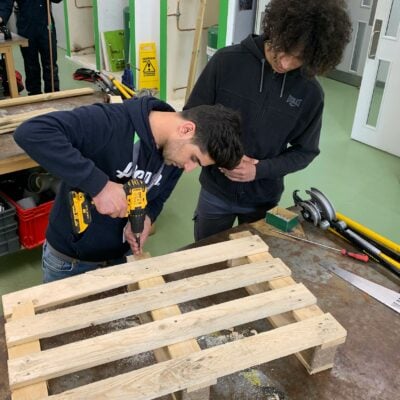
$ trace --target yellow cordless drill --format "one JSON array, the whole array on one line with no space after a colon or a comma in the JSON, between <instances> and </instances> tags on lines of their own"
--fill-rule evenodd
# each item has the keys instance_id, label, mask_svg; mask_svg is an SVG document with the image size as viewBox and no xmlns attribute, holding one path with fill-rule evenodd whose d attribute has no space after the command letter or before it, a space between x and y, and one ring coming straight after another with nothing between
<instances>
[{"instance_id":1,"label":"yellow cordless drill","mask_svg":"<svg viewBox=\"0 0 400 400\"><path fill-rule=\"evenodd\" d=\"M128 206L127 212L131 227L132 232L134 235L140 250L140 238L144 228L145 210L147 203L146 188L145 183L140 179L134 178L123 185L124 190L126 194ZM90 209L92 202L83 192L71 191L69 198L71 208L73 229L76 234L79 234L85 231L91 222L91 216Z\"/></svg>"}]
</instances>

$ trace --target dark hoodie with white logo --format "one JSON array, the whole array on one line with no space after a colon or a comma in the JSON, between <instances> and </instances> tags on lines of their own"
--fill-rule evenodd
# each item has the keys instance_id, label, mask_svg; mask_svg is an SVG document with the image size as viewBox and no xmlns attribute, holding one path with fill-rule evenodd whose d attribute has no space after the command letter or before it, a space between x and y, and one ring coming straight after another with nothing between
<instances>
[{"instance_id":1,"label":"dark hoodie with white logo","mask_svg":"<svg viewBox=\"0 0 400 400\"><path fill-rule=\"evenodd\" d=\"M14 134L15 141L35 160L48 171L62 179L62 183L51 212L46 238L54 248L64 254L85 261L102 261L122 257L129 249L129 244L123 242L123 229L127 222L127 218L113 218L98 213L93 205L91 209L92 221L86 231L78 235L73 232L69 196L70 190L79 190L94 198L109 181L123 184L133 176L144 179L146 183L154 183L147 194L148 205L146 211L152 221L156 219L183 171L173 166L164 166L160 176L152 181L164 162L161 152L156 146L149 122L149 113L153 110L168 112L175 111L169 105L155 98L149 97L130 99L122 104L96 104L77 108L71 111L59 111L31 119L21 125ZM140 139L140 150L136 165L132 165L134 137L136 142Z\"/></svg>"},{"instance_id":2,"label":"dark hoodie with white logo","mask_svg":"<svg viewBox=\"0 0 400 400\"><path fill-rule=\"evenodd\" d=\"M239 44L218 50L205 67L195 86L185 107L189 108L203 104L221 104L240 112L242 117L242 142L247 156L260 160L256 167L256 176L253 182L234 182L225 177L216 166L203 167L200 177L202 187L213 194L244 206L257 207L278 202L284 189L283 178L286 174L305 168L319 153L319 143L323 106L323 92L316 79L303 76L301 70L297 69L284 74L275 73L266 59L264 52L265 37L250 35Z\"/></svg>"}]
</instances>

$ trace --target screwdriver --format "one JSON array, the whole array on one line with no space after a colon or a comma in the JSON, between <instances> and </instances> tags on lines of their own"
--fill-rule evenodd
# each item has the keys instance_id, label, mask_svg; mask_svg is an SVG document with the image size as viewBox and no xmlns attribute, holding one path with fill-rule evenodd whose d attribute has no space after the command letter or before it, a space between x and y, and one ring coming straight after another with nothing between
<instances>
[{"instance_id":1,"label":"screwdriver","mask_svg":"<svg viewBox=\"0 0 400 400\"><path fill-rule=\"evenodd\" d=\"M366 262L370 261L368 255L364 254L350 252L345 249L339 249L332 247L316 242L283 232L272 229L269 229L272 231L282 235L285 236L302 241L303 241L307 243L312 244L325 248L339 252L343 255L352 258L356 259L360 261Z\"/></svg>"}]
</instances>

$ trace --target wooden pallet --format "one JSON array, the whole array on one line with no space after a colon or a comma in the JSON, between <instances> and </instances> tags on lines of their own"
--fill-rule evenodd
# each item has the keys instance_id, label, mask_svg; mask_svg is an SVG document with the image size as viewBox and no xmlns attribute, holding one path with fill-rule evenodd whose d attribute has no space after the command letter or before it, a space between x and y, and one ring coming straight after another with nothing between
<instances>
[{"instance_id":1,"label":"wooden pallet","mask_svg":"<svg viewBox=\"0 0 400 400\"><path fill-rule=\"evenodd\" d=\"M298 354L310 372L314 372L312 362L318 360L318 370L331 367L333 350L345 341L346 331L330 314L325 314L315 305L316 299L304 286L293 281L288 268L281 260L270 256L267 245L257 236L249 235L221 243L127 263L8 294L2 297L6 320L5 331L9 355L8 368L10 386L13 400L24 399L34 400L47 398L47 380L152 350L159 351L156 364L72 389L49 397L53 399L152 399L186 389L183 398L208 399L207 387L220 377L291 354ZM144 324L41 351L38 340L135 315L142 315L150 311L154 320ZM193 338L261 319L269 318L277 328L201 351ZM181 314L176 304L213 295L245 287L252 295ZM232 267L166 283L160 276L227 261ZM55 307L71 301L127 285L131 290L136 284L140 287L136 290L62 308ZM313 354L311 365L305 355L306 349Z\"/></svg>"}]
</instances>

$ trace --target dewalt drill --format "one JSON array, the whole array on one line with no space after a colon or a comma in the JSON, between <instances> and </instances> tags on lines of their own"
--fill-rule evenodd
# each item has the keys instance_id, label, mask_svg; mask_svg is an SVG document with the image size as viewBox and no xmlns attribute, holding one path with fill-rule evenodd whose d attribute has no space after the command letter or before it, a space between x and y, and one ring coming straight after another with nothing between
<instances>
[{"instance_id":1,"label":"dewalt drill","mask_svg":"<svg viewBox=\"0 0 400 400\"><path fill-rule=\"evenodd\" d=\"M147 203L146 186L142 179L133 178L122 186L126 194L128 206L127 212L131 227L132 232L134 235L140 250L140 238L144 228L145 210ZM71 191L69 197L71 209L72 221L74 232L77 234L84 232L88 227L91 222L91 216L90 209L92 202L85 193L76 191Z\"/></svg>"}]
</instances>

